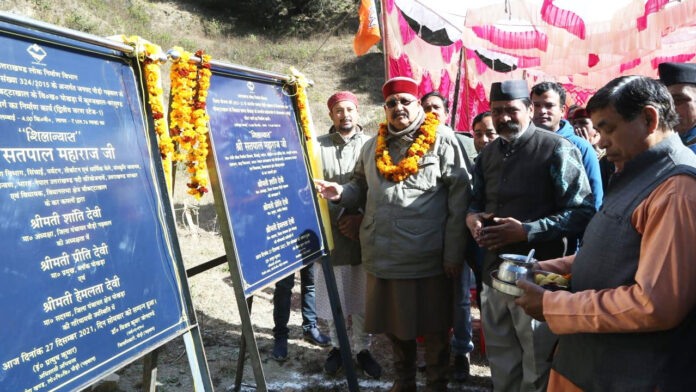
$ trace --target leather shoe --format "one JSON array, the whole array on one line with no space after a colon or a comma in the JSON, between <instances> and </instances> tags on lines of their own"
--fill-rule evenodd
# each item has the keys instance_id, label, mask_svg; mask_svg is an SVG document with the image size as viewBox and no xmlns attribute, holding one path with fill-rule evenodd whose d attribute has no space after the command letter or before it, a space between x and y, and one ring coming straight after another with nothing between
<instances>
[{"instance_id":1,"label":"leather shoe","mask_svg":"<svg viewBox=\"0 0 696 392\"><path fill-rule=\"evenodd\" d=\"M333 376L337 374L342 367L342 359L339 348L335 347L329 352L329 355L324 365L324 369L326 373Z\"/></svg>"},{"instance_id":2,"label":"leather shoe","mask_svg":"<svg viewBox=\"0 0 696 392\"><path fill-rule=\"evenodd\" d=\"M367 349L365 349L356 354L356 359L359 366L363 371L366 374L370 377L376 379L380 379L382 372L382 368Z\"/></svg>"},{"instance_id":3,"label":"leather shoe","mask_svg":"<svg viewBox=\"0 0 696 392\"><path fill-rule=\"evenodd\" d=\"M271 356L276 361L282 362L288 359L288 351L287 338L282 338L274 340L274 345Z\"/></svg>"},{"instance_id":4,"label":"leather shoe","mask_svg":"<svg viewBox=\"0 0 696 392\"><path fill-rule=\"evenodd\" d=\"M470 365L468 357L465 355L456 355L454 358L454 364L452 372L452 379L457 382L465 382L469 378L470 372Z\"/></svg>"},{"instance_id":5,"label":"leather shoe","mask_svg":"<svg viewBox=\"0 0 696 392\"><path fill-rule=\"evenodd\" d=\"M328 347L331 343L331 339L327 336L321 333L318 328L315 326L303 332L304 340L305 340L315 345L323 347Z\"/></svg>"}]
</instances>

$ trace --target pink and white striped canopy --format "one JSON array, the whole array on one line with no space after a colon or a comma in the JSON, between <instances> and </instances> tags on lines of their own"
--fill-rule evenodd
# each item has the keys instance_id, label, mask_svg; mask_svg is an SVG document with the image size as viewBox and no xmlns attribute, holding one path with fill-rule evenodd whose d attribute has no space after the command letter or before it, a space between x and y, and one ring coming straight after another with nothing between
<instances>
[{"instance_id":1,"label":"pink and white striped canopy","mask_svg":"<svg viewBox=\"0 0 696 392\"><path fill-rule=\"evenodd\" d=\"M547 80L561 82L569 92L569 103L584 104L594 91L615 77L629 73L657 77L657 64L665 61L696 62L696 0L399 0L382 0L384 43L387 59L387 76L410 76L419 81L421 93L437 90L454 99L457 75L460 75L458 106L455 115L455 129L469 130L471 117L488 108L487 95L491 83L507 79L526 79L530 85Z\"/></svg>"}]
</instances>

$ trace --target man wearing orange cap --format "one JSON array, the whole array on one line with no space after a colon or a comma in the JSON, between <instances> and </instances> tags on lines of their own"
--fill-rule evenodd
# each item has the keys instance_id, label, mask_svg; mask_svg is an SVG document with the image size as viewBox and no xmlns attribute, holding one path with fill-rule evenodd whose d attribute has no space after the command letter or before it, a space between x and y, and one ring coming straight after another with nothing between
<instances>
[{"instance_id":1,"label":"man wearing orange cap","mask_svg":"<svg viewBox=\"0 0 696 392\"><path fill-rule=\"evenodd\" d=\"M364 332L365 290L365 272L361 263L360 241L358 237L359 227L363 217L364 204L348 210L330 202L329 208L334 246L330 258L333 268L342 309L345 315L351 319L351 341L358 365L369 377L380 378L382 369L369 352L370 335ZM370 138L358 123L359 117L357 96L348 91L339 91L332 95L327 102L330 117L333 124L328 133L317 138L323 169L324 179L341 183L349 181L362 147ZM325 284L317 284L317 313L319 317L329 321L332 348L324 365L325 372L334 376L342 367L342 359L327 290ZM316 264L317 281L324 281L321 265Z\"/></svg>"},{"instance_id":2,"label":"man wearing orange cap","mask_svg":"<svg viewBox=\"0 0 696 392\"><path fill-rule=\"evenodd\" d=\"M378 136L368 141L363 148L350 181L342 185L335 182L316 180L315 184L321 196L346 208L358 206L365 201L365 212L360 232L363 265L367 273L365 330L371 333L384 333L391 341L396 379L391 391L416 391L416 336L426 336L427 391L446 391L448 382L449 344L449 328L452 323L452 283L459 276L463 264L466 232L464 205L468 205L470 195L469 178L458 143L452 130L440 124L434 115L424 113L420 102L417 82L409 78L397 77L386 82L382 88L386 122L381 124Z\"/></svg>"}]
</instances>

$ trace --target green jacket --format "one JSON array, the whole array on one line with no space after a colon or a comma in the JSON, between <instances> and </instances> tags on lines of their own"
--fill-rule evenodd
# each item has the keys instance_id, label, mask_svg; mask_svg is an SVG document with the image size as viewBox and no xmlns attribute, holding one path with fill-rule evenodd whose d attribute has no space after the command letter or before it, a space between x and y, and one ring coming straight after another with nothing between
<instances>
[{"instance_id":1,"label":"green jacket","mask_svg":"<svg viewBox=\"0 0 696 392\"><path fill-rule=\"evenodd\" d=\"M381 279L411 279L435 276L443 273L443 265L463 265L466 233L465 215L470 196L469 174L466 169L463 156L453 131L445 126L439 126L435 142L428 152L420 159L418 172L398 183L386 180L376 167L375 153L377 137L369 140L363 148L350 182L345 184L339 205L346 207L358 206L365 202L365 213L360 232L363 265L366 271ZM386 142L396 164L411 145L402 139L391 139Z\"/></svg>"},{"instance_id":2,"label":"green jacket","mask_svg":"<svg viewBox=\"0 0 696 392\"><path fill-rule=\"evenodd\" d=\"M360 126L358 131L347 141L337 132L330 132L317 138L325 180L343 183L349 181L363 145L371 138L363 132ZM348 265L357 265L361 263L361 256L360 243L349 238L340 233L337 226L337 221L341 214L358 214L365 209L363 204L355 208L347 209L334 203L328 203L330 216L334 248L329 257L333 266Z\"/></svg>"},{"instance_id":3,"label":"green jacket","mask_svg":"<svg viewBox=\"0 0 696 392\"><path fill-rule=\"evenodd\" d=\"M467 136L460 132L455 132L455 136L456 136L462 150L469 164L467 168L472 176L473 174L474 161L478 154L475 148L474 142L471 137Z\"/></svg>"}]
</instances>

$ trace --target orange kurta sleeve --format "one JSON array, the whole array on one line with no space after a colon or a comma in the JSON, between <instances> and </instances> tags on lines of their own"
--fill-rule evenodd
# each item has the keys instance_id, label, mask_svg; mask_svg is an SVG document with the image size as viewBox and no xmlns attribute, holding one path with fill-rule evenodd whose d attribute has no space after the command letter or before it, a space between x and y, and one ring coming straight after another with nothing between
<instances>
[{"instance_id":1,"label":"orange kurta sleeve","mask_svg":"<svg viewBox=\"0 0 696 392\"><path fill-rule=\"evenodd\" d=\"M556 273L561 274L565 274L570 273L572 264L576 255L570 255L560 258L542 261L538 262L539 266L542 270Z\"/></svg>"},{"instance_id":2,"label":"orange kurta sleeve","mask_svg":"<svg viewBox=\"0 0 696 392\"><path fill-rule=\"evenodd\" d=\"M644 332L670 329L679 324L696 303L696 179L687 175L678 175L668 179L654 190L636 209L631 216L633 226L642 236L638 267L633 285L601 290L590 290L574 293L560 291L543 293L543 312L550 329L557 334L566 334L588 332Z\"/></svg>"},{"instance_id":3,"label":"orange kurta sleeve","mask_svg":"<svg viewBox=\"0 0 696 392\"><path fill-rule=\"evenodd\" d=\"M547 391L562 392L583 392L583 390L578 387L565 377L551 368L547 387Z\"/></svg>"}]
</instances>

